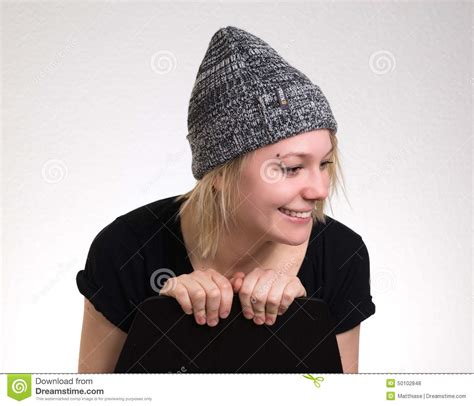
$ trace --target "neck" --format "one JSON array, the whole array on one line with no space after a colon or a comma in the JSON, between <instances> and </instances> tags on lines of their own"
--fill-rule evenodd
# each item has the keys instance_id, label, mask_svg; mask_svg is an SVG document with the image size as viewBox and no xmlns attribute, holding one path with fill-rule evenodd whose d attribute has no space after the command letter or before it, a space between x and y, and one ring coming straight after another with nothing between
<instances>
[{"instance_id":1,"label":"neck","mask_svg":"<svg viewBox=\"0 0 474 406\"><path fill-rule=\"evenodd\" d=\"M197 238L198 234L192 228L188 217L190 213L186 212L181 218L181 224L185 245L190 255L191 262L205 268L209 267L229 278L234 274L239 271L247 274L257 267L267 267L271 258L275 256L276 252L288 246L268 240L265 233L258 235L250 235L232 226L230 231L224 230L219 237L218 245L215 258L211 259L198 258L194 253L197 246Z\"/></svg>"}]
</instances>

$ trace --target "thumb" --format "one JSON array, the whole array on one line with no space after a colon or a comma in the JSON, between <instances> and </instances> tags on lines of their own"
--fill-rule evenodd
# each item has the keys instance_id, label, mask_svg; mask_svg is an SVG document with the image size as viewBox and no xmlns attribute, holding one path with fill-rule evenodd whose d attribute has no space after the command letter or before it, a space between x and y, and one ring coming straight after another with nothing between
<instances>
[{"instance_id":1,"label":"thumb","mask_svg":"<svg viewBox=\"0 0 474 406\"><path fill-rule=\"evenodd\" d=\"M235 278L234 280L233 278L232 285L234 293L238 293L243 283L243 279L241 278Z\"/></svg>"},{"instance_id":2,"label":"thumb","mask_svg":"<svg viewBox=\"0 0 474 406\"><path fill-rule=\"evenodd\" d=\"M245 274L242 272L238 272L232 276L230 280L231 283L233 288L234 293L237 293L240 289L242 285Z\"/></svg>"}]
</instances>

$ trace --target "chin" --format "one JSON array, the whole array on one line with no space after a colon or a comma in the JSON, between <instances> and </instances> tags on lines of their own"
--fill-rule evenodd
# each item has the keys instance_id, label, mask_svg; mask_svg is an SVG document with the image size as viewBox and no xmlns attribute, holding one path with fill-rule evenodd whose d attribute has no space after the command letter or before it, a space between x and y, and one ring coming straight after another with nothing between
<instances>
[{"instance_id":1,"label":"chin","mask_svg":"<svg viewBox=\"0 0 474 406\"><path fill-rule=\"evenodd\" d=\"M288 245L297 246L302 244L307 241L310 235L313 223L312 218L308 223L304 224L294 224L289 222L284 219L279 218L275 223L274 233L279 236L279 242Z\"/></svg>"},{"instance_id":2,"label":"chin","mask_svg":"<svg viewBox=\"0 0 474 406\"><path fill-rule=\"evenodd\" d=\"M293 239L289 240L287 237L285 240L287 242L283 242L287 245L296 246L298 246L304 243L308 240L308 235L307 235L303 238Z\"/></svg>"}]
</instances>

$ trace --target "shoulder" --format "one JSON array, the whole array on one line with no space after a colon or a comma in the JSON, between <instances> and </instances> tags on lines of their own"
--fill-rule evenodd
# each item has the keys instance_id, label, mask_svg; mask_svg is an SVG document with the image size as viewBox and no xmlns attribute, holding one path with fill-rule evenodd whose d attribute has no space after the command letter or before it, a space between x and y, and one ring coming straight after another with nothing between
<instances>
[{"instance_id":1,"label":"shoulder","mask_svg":"<svg viewBox=\"0 0 474 406\"><path fill-rule=\"evenodd\" d=\"M146 204L120 215L115 219L114 223L117 223L113 227L123 230L127 229L134 233L135 237L140 241L159 235L161 230L166 231L173 231L175 228L175 224L181 201L177 200L180 195L176 195L154 201Z\"/></svg>"},{"instance_id":2,"label":"shoulder","mask_svg":"<svg viewBox=\"0 0 474 406\"><path fill-rule=\"evenodd\" d=\"M328 305L335 327L335 335L352 329L361 322L375 313L375 305L372 299L370 288L370 262L369 253L361 235L343 223L327 216L326 223L316 225L316 239L320 239L315 254L317 279L322 289L322 297Z\"/></svg>"},{"instance_id":3,"label":"shoulder","mask_svg":"<svg viewBox=\"0 0 474 406\"><path fill-rule=\"evenodd\" d=\"M135 256L140 256L149 250L148 244L152 239L154 242L166 240L172 233L176 233L176 228L175 217L179 211L179 202L175 201L178 196L171 196L141 206L118 216L99 231L92 240L88 256L90 258L101 256L106 256L110 257L119 253L134 253Z\"/></svg>"},{"instance_id":4,"label":"shoulder","mask_svg":"<svg viewBox=\"0 0 474 406\"><path fill-rule=\"evenodd\" d=\"M317 245L324 244L326 250L334 251L336 254L340 254L346 251L352 251L362 246L363 242L362 236L356 231L345 224L329 216L325 215L326 220L325 223L319 223L313 227L313 238Z\"/></svg>"},{"instance_id":5,"label":"shoulder","mask_svg":"<svg viewBox=\"0 0 474 406\"><path fill-rule=\"evenodd\" d=\"M346 279L354 268L368 268L369 264L369 253L366 245L361 235L355 230L330 216L326 216L326 222L315 225L313 229L312 244L313 262L317 265L313 269L323 275L322 279L331 284L337 284Z\"/></svg>"}]
</instances>

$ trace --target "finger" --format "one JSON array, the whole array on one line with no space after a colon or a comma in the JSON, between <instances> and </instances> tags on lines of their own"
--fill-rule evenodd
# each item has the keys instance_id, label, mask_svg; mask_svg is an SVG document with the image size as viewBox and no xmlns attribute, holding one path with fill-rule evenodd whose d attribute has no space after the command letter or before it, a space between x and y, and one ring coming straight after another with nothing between
<instances>
[{"instance_id":1,"label":"finger","mask_svg":"<svg viewBox=\"0 0 474 406\"><path fill-rule=\"evenodd\" d=\"M212 270L208 270L204 271L196 271L193 273L195 278L201 285L205 291L205 305L206 321L209 326L213 326L217 325L219 320L218 313L220 305L221 297L221 293L220 289L212 278L213 274Z\"/></svg>"},{"instance_id":2,"label":"finger","mask_svg":"<svg viewBox=\"0 0 474 406\"><path fill-rule=\"evenodd\" d=\"M286 283L282 283L277 280L272 286L268 294L266 304L266 311L265 322L267 325L271 325L275 323L280 305L284 289L285 289Z\"/></svg>"},{"instance_id":3,"label":"finger","mask_svg":"<svg viewBox=\"0 0 474 406\"><path fill-rule=\"evenodd\" d=\"M269 292L275 280L275 273L272 269L268 269L262 272L257 282L254 287L254 290L252 294L251 301L253 307L254 315L253 319L256 324L261 325L265 323L266 314L265 316L267 297Z\"/></svg>"},{"instance_id":4,"label":"finger","mask_svg":"<svg viewBox=\"0 0 474 406\"><path fill-rule=\"evenodd\" d=\"M233 274L231 279L234 278L239 278L244 279L246 275L244 272L240 271L239 271L234 274Z\"/></svg>"},{"instance_id":5,"label":"finger","mask_svg":"<svg viewBox=\"0 0 474 406\"><path fill-rule=\"evenodd\" d=\"M166 280L164 285L162 287L159 292L159 295L172 297L175 298L174 291L175 288L179 282L179 281L178 277L171 277Z\"/></svg>"},{"instance_id":6,"label":"finger","mask_svg":"<svg viewBox=\"0 0 474 406\"><path fill-rule=\"evenodd\" d=\"M232 277L230 281L232 285L233 293L238 293L241 287L243 282L243 278L236 278Z\"/></svg>"},{"instance_id":7,"label":"finger","mask_svg":"<svg viewBox=\"0 0 474 406\"><path fill-rule=\"evenodd\" d=\"M192 309L195 319L198 324L202 325L206 323L206 294L204 289L200 283L196 280L189 276L182 279L182 284L184 285L188 292L189 297L191 302Z\"/></svg>"},{"instance_id":8,"label":"finger","mask_svg":"<svg viewBox=\"0 0 474 406\"><path fill-rule=\"evenodd\" d=\"M239 298L244 316L245 318L249 319L253 319L254 315L253 306L252 307L251 296L255 285L262 271L258 267L255 270L247 274L243 280L243 282L239 290Z\"/></svg>"},{"instance_id":9,"label":"finger","mask_svg":"<svg viewBox=\"0 0 474 406\"><path fill-rule=\"evenodd\" d=\"M186 314L191 315L193 314L193 308L189 293L186 287L181 283L177 283L172 293L171 297L175 298L178 302Z\"/></svg>"},{"instance_id":10,"label":"finger","mask_svg":"<svg viewBox=\"0 0 474 406\"><path fill-rule=\"evenodd\" d=\"M221 296L219 308L218 313L220 318L226 318L229 314L231 310L232 303L233 297L233 290L231 282L227 278L216 271L212 273L212 277L214 281L220 290L221 292Z\"/></svg>"},{"instance_id":11,"label":"finger","mask_svg":"<svg viewBox=\"0 0 474 406\"><path fill-rule=\"evenodd\" d=\"M278 314L280 315L284 313L292 303L295 297L301 296L306 292L300 281L296 276L293 280L286 285L282 295L282 297Z\"/></svg>"},{"instance_id":12,"label":"finger","mask_svg":"<svg viewBox=\"0 0 474 406\"><path fill-rule=\"evenodd\" d=\"M240 272L237 272L229 279L232 285L233 291L235 293L237 293L239 291L242 284L243 280L245 277L246 276L244 272L238 271Z\"/></svg>"}]
</instances>

